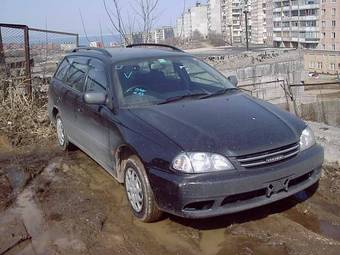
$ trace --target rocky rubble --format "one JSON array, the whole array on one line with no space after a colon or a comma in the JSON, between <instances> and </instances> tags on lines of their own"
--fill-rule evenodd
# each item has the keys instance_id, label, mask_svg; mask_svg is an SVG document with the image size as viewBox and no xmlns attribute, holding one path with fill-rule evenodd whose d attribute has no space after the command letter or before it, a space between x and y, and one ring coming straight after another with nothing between
<instances>
[{"instance_id":1,"label":"rocky rubble","mask_svg":"<svg viewBox=\"0 0 340 255\"><path fill-rule=\"evenodd\" d=\"M302 53L296 50L270 50L262 52L246 52L241 54L221 55L201 57L204 61L221 71L228 70L233 70L246 67L253 66L261 64L273 63L277 62L278 63L294 60L302 59Z\"/></svg>"}]
</instances>

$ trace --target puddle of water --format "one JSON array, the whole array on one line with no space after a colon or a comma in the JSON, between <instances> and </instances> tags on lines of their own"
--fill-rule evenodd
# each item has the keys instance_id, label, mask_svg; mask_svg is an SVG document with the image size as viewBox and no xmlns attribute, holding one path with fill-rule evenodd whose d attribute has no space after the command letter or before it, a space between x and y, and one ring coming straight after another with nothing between
<instances>
[{"instance_id":1,"label":"puddle of water","mask_svg":"<svg viewBox=\"0 0 340 255\"><path fill-rule=\"evenodd\" d=\"M260 240L247 236L237 236L230 234L226 234L226 239L223 244L222 248L218 254L244 254L251 255L255 254L268 255L285 255L289 254L286 247L284 245L280 245L268 244Z\"/></svg>"},{"instance_id":2,"label":"puddle of water","mask_svg":"<svg viewBox=\"0 0 340 255\"><path fill-rule=\"evenodd\" d=\"M194 254L198 254L199 250L189 241L184 238L175 230L180 230L183 226L170 226L171 222L168 220L164 220L160 222L154 223L143 223L135 219L134 220L134 224L142 228L148 232L160 245L166 248L170 253L176 254L180 251L187 250L185 251L190 251Z\"/></svg>"},{"instance_id":3,"label":"puddle of water","mask_svg":"<svg viewBox=\"0 0 340 255\"><path fill-rule=\"evenodd\" d=\"M31 189L27 189L20 194L17 199L18 209L29 234L34 238L34 237L38 236L42 232L44 223L43 215L41 211L37 206L33 198L33 193Z\"/></svg>"},{"instance_id":4,"label":"puddle of water","mask_svg":"<svg viewBox=\"0 0 340 255\"><path fill-rule=\"evenodd\" d=\"M31 251L34 251L34 254L41 254L46 255L55 253L50 246L50 242L52 240L52 235L43 213L36 202L34 198L33 185L29 185L23 192L18 195L16 202L17 207L12 208L13 213L18 214L23 222L28 233L31 237L31 243L24 248L19 254L30 254ZM55 178L54 170L58 164L57 162L53 162L47 166L42 174L45 178L51 180ZM53 236L55 239L58 236Z\"/></svg>"},{"instance_id":5,"label":"puddle of water","mask_svg":"<svg viewBox=\"0 0 340 255\"><path fill-rule=\"evenodd\" d=\"M335 225L330 222L326 220L321 220L316 217L316 216L309 214L304 214L298 211L294 208L285 212L285 214L290 220L294 221L308 229L316 233L324 236L331 239L335 240L340 241L340 225Z\"/></svg>"},{"instance_id":6,"label":"puddle of water","mask_svg":"<svg viewBox=\"0 0 340 255\"><path fill-rule=\"evenodd\" d=\"M320 220L319 223L320 232L329 237L335 240L340 241L340 225L334 225L329 222L324 220Z\"/></svg>"},{"instance_id":7,"label":"puddle of water","mask_svg":"<svg viewBox=\"0 0 340 255\"><path fill-rule=\"evenodd\" d=\"M225 229L221 229L200 231L200 237L201 235L200 242L200 248L203 254L208 255L212 255L217 254L222 247L221 246L225 239Z\"/></svg>"}]
</instances>

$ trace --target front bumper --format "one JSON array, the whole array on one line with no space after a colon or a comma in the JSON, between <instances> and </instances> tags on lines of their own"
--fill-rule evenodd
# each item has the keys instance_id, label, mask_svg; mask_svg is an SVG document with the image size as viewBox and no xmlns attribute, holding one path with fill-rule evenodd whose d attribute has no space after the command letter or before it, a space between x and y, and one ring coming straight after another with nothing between
<instances>
[{"instance_id":1,"label":"front bumper","mask_svg":"<svg viewBox=\"0 0 340 255\"><path fill-rule=\"evenodd\" d=\"M251 169L239 169L232 172L222 172L205 174L185 175L179 175L152 168L149 169L149 179L158 205L161 210L183 217L192 218L203 218L238 212L271 203L278 200L288 197L313 185L319 180L324 157L323 149L320 145L316 145L311 148L300 153L292 159L270 166Z\"/></svg>"}]
</instances>

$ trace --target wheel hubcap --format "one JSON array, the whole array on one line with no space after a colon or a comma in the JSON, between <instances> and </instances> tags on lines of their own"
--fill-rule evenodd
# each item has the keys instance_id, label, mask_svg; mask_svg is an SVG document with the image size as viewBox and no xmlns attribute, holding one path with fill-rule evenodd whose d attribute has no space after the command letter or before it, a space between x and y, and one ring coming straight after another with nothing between
<instances>
[{"instance_id":1,"label":"wheel hubcap","mask_svg":"<svg viewBox=\"0 0 340 255\"><path fill-rule=\"evenodd\" d=\"M143 192L141 182L138 175L134 169L130 168L128 168L126 174L125 186L126 188L128 198L131 205L136 212L141 212L143 205Z\"/></svg>"},{"instance_id":2,"label":"wheel hubcap","mask_svg":"<svg viewBox=\"0 0 340 255\"><path fill-rule=\"evenodd\" d=\"M65 142L65 137L64 133L63 124L60 118L58 118L57 121L57 133L58 141L61 146L63 146Z\"/></svg>"}]
</instances>

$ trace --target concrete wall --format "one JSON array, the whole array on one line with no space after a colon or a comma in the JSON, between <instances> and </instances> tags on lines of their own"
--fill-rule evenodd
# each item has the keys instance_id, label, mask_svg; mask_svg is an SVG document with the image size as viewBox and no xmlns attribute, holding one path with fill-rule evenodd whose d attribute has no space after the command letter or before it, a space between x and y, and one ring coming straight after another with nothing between
<instances>
[{"instance_id":1,"label":"concrete wall","mask_svg":"<svg viewBox=\"0 0 340 255\"><path fill-rule=\"evenodd\" d=\"M304 77L303 64L301 61L294 60L296 61L281 62L272 63L240 68L233 70L222 70L222 72L225 76L236 75L239 81L239 86L252 91L252 95L259 98L281 106L285 108L289 109L289 106L283 87L285 85L284 81L290 84L299 84ZM300 94L302 87L294 88L294 94ZM244 85L248 85L251 84L257 84L254 86L249 86L243 87Z\"/></svg>"},{"instance_id":2,"label":"concrete wall","mask_svg":"<svg viewBox=\"0 0 340 255\"><path fill-rule=\"evenodd\" d=\"M321 100L317 100L316 102L307 104L301 104L300 107L300 117L301 117L306 120L317 121L315 122L320 122L333 126L340 127L340 100L338 99L336 100L331 100L327 101Z\"/></svg>"}]
</instances>

